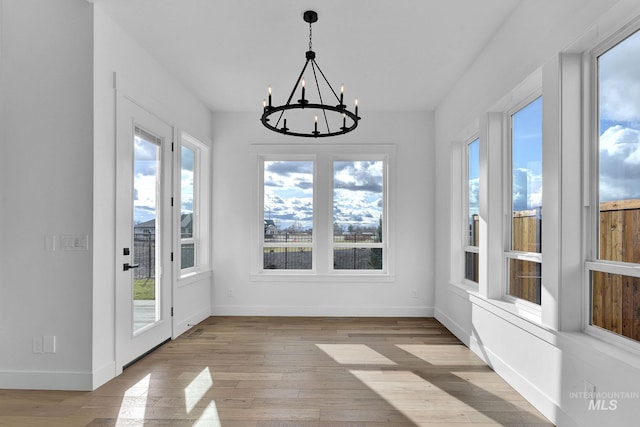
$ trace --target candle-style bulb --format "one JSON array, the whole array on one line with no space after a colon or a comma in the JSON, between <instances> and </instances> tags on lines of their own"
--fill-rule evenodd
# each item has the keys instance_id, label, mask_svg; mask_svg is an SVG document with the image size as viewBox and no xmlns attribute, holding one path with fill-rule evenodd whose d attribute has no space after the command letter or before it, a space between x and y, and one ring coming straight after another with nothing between
<instances>
[{"instance_id":1,"label":"candle-style bulb","mask_svg":"<svg viewBox=\"0 0 640 427\"><path fill-rule=\"evenodd\" d=\"M272 105L272 89L270 84L268 87L268 104L270 108Z\"/></svg>"},{"instance_id":2,"label":"candle-style bulb","mask_svg":"<svg viewBox=\"0 0 640 427\"><path fill-rule=\"evenodd\" d=\"M263 99L262 104L263 104L263 108L267 108L266 107L267 104L265 99Z\"/></svg>"},{"instance_id":3,"label":"candle-style bulb","mask_svg":"<svg viewBox=\"0 0 640 427\"><path fill-rule=\"evenodd\" d=\"M340 89L340 106L342 107L344 104L343 105L344 88L344 84L341 84Z\"/></svg>"},{"instance_id":4,"label":"candle-style bulb","mask_svg":"<svg viewBox=\"0 0 640 427\"><path fill-rule=\"evenodd\" d=\"M358 114L358 100L356 97L355 102L355 115L357 118Z\"/></svg>"},{"instance_id":5,"label":"candle-style bulb","mask_svg":"<svg viewBox=\"0 0 640 427\"><path fill-rule=\"evenodd\" d=\"M268 87L268 92L270 96L272 93L272 88L270 84Z\"/></svg>"},{"instance_id":6,"label":"candle-style bulb","mask_svg":"<svg viewBox=\"0 0 640 427\"><path fill-rule=\"evenodd\" d=\"M305 85L305 81L304 77L301 81L301 85L304 89Z\"/></svg>"},{"instance_id":7,"label":"candle-style bulb","mask_svg":"<svg viewBox=\"0 0 640 427\"><path fill-rule=\"evenodd\" d=\"M315 118L314 131L314 133L318 133L318 117L316 114Z\"/></svg>"},{"instance_id":8,"label":"candle-style bulb","mask_svg":"<svg viewBox=\"0 0 640 427\"><path fill-rule=\"evenodd\" d=\"M341 93L344 93L344 84L341 84L340 89Z\"/></svg>"}]
</instances>

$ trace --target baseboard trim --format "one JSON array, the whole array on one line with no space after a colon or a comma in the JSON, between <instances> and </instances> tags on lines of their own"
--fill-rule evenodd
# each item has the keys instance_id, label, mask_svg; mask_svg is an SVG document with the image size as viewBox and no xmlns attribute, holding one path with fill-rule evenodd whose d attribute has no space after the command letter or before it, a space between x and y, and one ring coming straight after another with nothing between
<instances>
[{"instance_id":1,"label":"baseboard trim","mask_svg":"<svg viewBox=\"0 0 640 427\"><path fill-rule=\"evenodd\" d=\"M65 372L43 371L0 371L0 388L5 389L51 390L82 391L93 391L93 375L89 372Z\"/></svg>"},{"instance_id":2,"label":"baseboard trim","mask_svg":"<svg viewBox=\"0 0 640 427\"><path fill-rule=\"evenodd\" d=\"M92 390L94 390L106 383L112 379L115 378L116 374L115 361L110 362L105 364L93 372Z\"/></svg>"},{"instance_id":3,"label":"baseboard trim","mask_svg":"<svg viewBox=\"0 0 640 427\"><path fill-rule=\"evenodd\" d=\"M211 307L211 315L218 316L283 316L310 317L433 317L435 308L428 306L394 307L385 306L381 307L339 306L245 306L215 305Z\"/></svg>"},{"instance_id":4,"label":"baseboard trim","mask_svg":"<svg viewBox=\"0 0 640 427\"><path fill-rule=\"evenodd\" d=\"M212 314L212 309L209 305L201 310L194 314L178 322L174 326L173 339L174 339L181 335L192 327L208 317Z\"/></svg>"},{"instance_id":5,"label":"baseboard trim","mask_svg":"<svg viewBox=\"0 0 640 427\"><path fill-rule=\"evenodd\" d=\"M439 309L435 308L435 318L440 322L498 374L502 378L546 417L555 424L570 427L579 427L578 423L564 411L544 393L536 387L489 348L485 346L456 322Z\"/></svg>"}]
</instances>

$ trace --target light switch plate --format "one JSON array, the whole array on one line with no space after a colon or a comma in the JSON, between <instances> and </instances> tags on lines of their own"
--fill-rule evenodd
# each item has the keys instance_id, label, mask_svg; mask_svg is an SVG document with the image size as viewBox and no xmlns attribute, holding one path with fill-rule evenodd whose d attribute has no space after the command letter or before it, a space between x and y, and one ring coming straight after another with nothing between
<instances>
[{"instance_id":1,"label":"light switch plate","mask_svg":"<svg viewBox=\"0 0 640 427\"><path fill-rule=\"evenodd\" d=\"M88 235L61 235L59 238L59 244L60 250L65 251L88 251Z\"/></svg>"}]
</instances>

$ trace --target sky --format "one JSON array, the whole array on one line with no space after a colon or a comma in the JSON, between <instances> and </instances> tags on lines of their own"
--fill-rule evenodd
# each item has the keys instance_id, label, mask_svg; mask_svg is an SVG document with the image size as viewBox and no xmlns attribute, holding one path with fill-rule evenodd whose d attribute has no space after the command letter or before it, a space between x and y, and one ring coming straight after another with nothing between
<instances>
[{"instance_id":1,"label":"sky","mask_svg":"<svg viewBox=\"0 0 640 427\"><path fill-rule=\"evenodd\" d=\"M134 141L134 224L142 223L154 219L156 215L157 191L156 175L159 167L158 157L159 153L159 146L135 134ZM194 170L194 164L195 156L194 151L186 147L182 147L181 152L181 214L193 212Z\"/></svg>"},{"instance_id":2,"label":"sky","mask_svg":"<svg viewBox=\"0 0 640 427\"><path fill-rule=\"evenodd\" d=\"M313 161L264 161L264 218L274 220L279 229L286 229L293 226L301 230L313 229Z\"/></svg>"},{"instance_id":3,"label":"sky","mask_svg":"<svg viewBox=\"0 0 640 427\"><path fill-rule=\"evenodd\" d=\"M598 100L599 116L599 194L600 202L640 198L640 32L637 32L599 57L598 61L599 89ZM539 98L514 115L513 132L514 145L513 152L513 211L531 209L542 205L542 138L541 129L542 99ZM477 152L469 151L470 168L469 173L469 217L478 211L478 198L479 180L477 170Z\"/></svg>"},{"instance_id":4,"label":"sky","mask_svg":"<svg viewBox=\"0 0 640 427\"><path fill-rule=\"evenodd\" d=\"M542 206L542 99L541 96L512 115L512 211L518 211L532 209Z\"/></svg>"},{"instance_id":5,"label":"sky","mask_svg":"<svg viewBox=\"0 0 640 427\"><path fill-rule=\"evenodd\" d=\"M134 223L136 224L148 221L155 218L157 195L156 173L158 169L159 147L155 144L135 135L134 140L134 198L133 202L134 206Z\"/></svg>"},{"instance_id":6,"label":"sky","mask_svg":"<svg viewBox=\"0 0 640 427\"><path fill-rule=\"evenodd\" d=\"M280 229L286 229L292 226L300 230L308 230L313 228L313 161L267 161L264 165L264 217L275 221ZM376 227L382 214L383 180L383 161L346 161L344 162L334 162L333 178L334 182L334 221L347 231L349 225L363 228Z\"/></svg>"},{"instance_id":7,"label":"sky","mask_svg":"<svg viewBox=\"0 0 640 427\"><path fill-rule=\"evenodd\" d=\"M640 32L637 32L599 57L598 63L599 73L599 112L600 116L599 131L600 135L599 160L599 197L601 202L608 201L640 198Z\"/></svg>"}]
</instances>

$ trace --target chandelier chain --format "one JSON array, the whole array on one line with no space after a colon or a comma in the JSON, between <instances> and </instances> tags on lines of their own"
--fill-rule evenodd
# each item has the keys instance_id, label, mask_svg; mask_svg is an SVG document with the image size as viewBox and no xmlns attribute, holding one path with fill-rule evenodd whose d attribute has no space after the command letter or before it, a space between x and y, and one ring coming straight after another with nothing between
<instances>
[{"instance_id":1,"label":"chandelier chain","mask_svg":"<svg viewBox=\"0 0 640 427\"><path fill-rule=\"evenodd\" d=\"M309 51L312 51L312 25L310 21L309 26Z\"/></svg>"}]
</instances>

